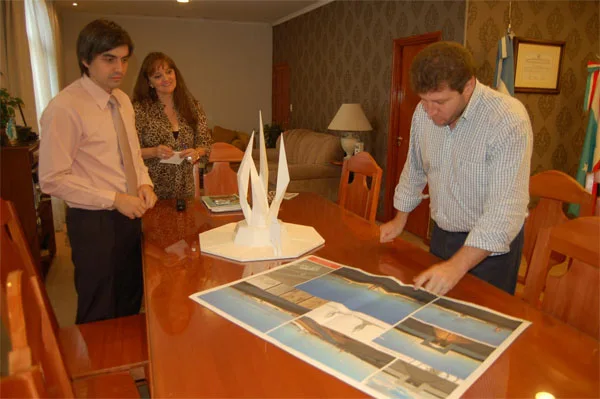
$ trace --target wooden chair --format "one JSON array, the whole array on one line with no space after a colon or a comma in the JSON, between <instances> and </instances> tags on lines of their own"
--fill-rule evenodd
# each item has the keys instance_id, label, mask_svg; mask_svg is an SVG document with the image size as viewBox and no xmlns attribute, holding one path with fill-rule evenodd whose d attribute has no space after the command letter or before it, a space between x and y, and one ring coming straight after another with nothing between
<instances>
[{"instance_id":1,"label":"wooden chair","mask_svg":"<svg viewBox=\"0 0 600 399\"><path fill-rule=\"evenodd\" d=\"M339 194L338 203L341 207L349 210L374 223L378 203L382 174L382 170L377 164L370 154L366 152L361 152L344 161L339 189ZM367 177L371 178L370 188L367 184ZM349 184L350 173L353 173L353 180Z\"/></svg>"},{"instance_id":2,"label":"wooden chair","mask_svg":"<svg viewBox=\"0 0 600 399\"><path fill-rule=\"evenodd\" d=\"M105 373L144 367L148 362L147 341L145 315L137 315L59 328L39 272L35 265L13 204L0 198L0 215L2 227L0 230L1 260L0 276L3 293L8 273L15 270L24 270L27 277L34 277L42 288L41 297L48 314L49 322L58 339L61 350L65 358L70 377L74 379ZM2 318L7 323L7 313L2 300Z\"/></svg>"},{"instance_id":3,"label":"wooden chair","mask_svg":"<svg viewBox=\"0 0 600 399\"><path fill-rule=\"evenodd\" d=\"M194 197L198 199L201 195L202 191L201 192L200 176L201 170L200 172L200 167L198 163L193 164L193 175L195 191L194 192Z\"/></svg>"},{"instance_id":4,"label":"wooden chair","mask_svg":"<svg viewBox=\"0 0 600 399\"><path fill-rule=\"evenodd\" d=\"M542 309L549 313L598 339L600 332L599 324L600 312L599 306L600 300L600 275L599 271L600 263L600 217L581 217L553 227L543 229L539 232L532 259L531 270L527 278L524 293L524 299L534 305L538 306L543 289ZM557 252L571 258L568 269L563 275L559 276L548 275L552 251Z\"/></svg>"},{"instance_id":5,"label":"wooden chair","mask_svg":"<svg viewBox=\"0 0 600 399\"><path fill-rule=\"evenodd\" d=\"M13 375L7 376L0 379L0 395L4 398L44 398L48 396L44 384L44 379L40 367L36 366L29 369L14 373Z\"/></svg>"},{"instance_id":6,"label":"wooden chair","mask_svg":"<svg viewBox=\"0 0 600 399\"><path fill-rule=\"evenodd\" d=\"M12 350L9 354L9 374L13 376L29 371L34 367L39 367L43 375L43 381L47 396L64 398L79 397L139 397L136 385L129 373L125 372L99 375L77 380L71 383L58 342L58 338L50 322L50 316L45 306L39 281L35 276L27 277L23 270L16 270L8 273L6 287L6 296L9 319L8 327Z\"/></svg>"},{"instance_id":7,"label":"wooden chair","mask_svg":"<svg viewBox=\"0 0 600 399\"><path fill-rule=\"evenodd\" d=\"M575 203L581 206L581 216L587 216L591 215L593 200L592 195L585 190L577 181L565 173L555 170L550 170L535 175L530 178L530 197L539 197L539 201L536 207L531 209L525 223L525 236L523 254L528 265L530 265L533 251L540 229L554 226L569 221L563 210L564 203ZM566 259L562 256L553 255L552 266L561 263ZM519 276L519 282L525 283L529 267L524 277Z\"/></svg>"},{"instance_id":8,"label":"wooden chair","mask_svg":"<svg viewBox=\"0 0 600 399\"><path fill-rule=\"evenodd\" d=\"M22 269L26 272L28 276L36 276L41 281L41 272L35 264L32 256L23 230L14 205L12 202L6 201L0 198L0 220L2 227L0 230L0 257L2 265L0 272L1 291L3 294L8 273L13 270ZM54 329L58 331L58 325L55 317L51 317L51 321ZM48 308L52 308L46 294L44 297L45 304ZM6 322L6 309L2 308L2 318ZM0 297L4 298L4 294Z\"/></svg>"},{"instance_id":9,"label":"wooden chair","mask_svg":"<svg viewBox=\"0 0 600 399\"><path fill-rule=\"evenodd\" d=\"M240 149L227 143L217 142L212 145L208 163L212 163L212 169L204 175L204 195L225 195L238 193L237 174L230 166L230 162L240 162L245 154Z\"/></svg>"}]
</instances>

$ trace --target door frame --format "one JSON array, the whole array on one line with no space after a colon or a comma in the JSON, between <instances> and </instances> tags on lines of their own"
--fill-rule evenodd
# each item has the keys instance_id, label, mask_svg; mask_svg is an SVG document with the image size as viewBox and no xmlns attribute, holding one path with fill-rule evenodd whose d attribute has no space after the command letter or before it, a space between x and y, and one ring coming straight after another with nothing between
<instances>
[{"instance_id":1,"label":"door frame","mask_svg":"<svg viewBox=\"0 0 600 399\"><path fill-rule=\"evenodd\" d=\"M272 122L278 124L283 130L287 130L290 124L291 112L290 106L291 102L291 69L287 61L272 65ZM281 77L285 76L285 84L287 91L285 97L285 104L280 104L283 100L279 94L278 90L281 83ZM283 115L280 114L279 107L283 108ZM280 120L280 118L285 115L285 117Z\"/></svg>"},{"instance_id":2,"label":"door frame","mask_svg":"<svg viewBox=\"0 0 600 399\"><path fill-rule=\"evenodd\" d=\"M404 98L404 94L400 89L403 82L402 70L403 58L403 47L410 45L415 45L436 42L442 40L442 31L436 31L419 35L404 38L394 39L393 50L392 80L390 94L390 114L388 132L387 170L385 186L384 209L384 217L386 221L390 220L394 217L395 211L393 204L393 193L398 182L392 178L398 174L398 165L397 137L395 133L398 131L401 116L400 105Z\"/></svg>"}]
</instances>

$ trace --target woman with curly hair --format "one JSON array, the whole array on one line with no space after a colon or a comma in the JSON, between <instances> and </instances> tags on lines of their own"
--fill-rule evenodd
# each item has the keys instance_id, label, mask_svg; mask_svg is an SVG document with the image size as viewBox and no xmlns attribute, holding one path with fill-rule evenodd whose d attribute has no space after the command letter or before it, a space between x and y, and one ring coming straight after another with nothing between
<instances>
[{"instance_id":1,"label":"woman with curly hair","mask_svg":"<svg viewBox=\"0 0 600 399\"><path fill-rule=\"evenodd\" d=\"M164 53L152 52L147 55L143 62L134 88L133 103L135 112L136 126L140 140L142 155L147 166L154 185L155 191L159 199L176 198L188 198L194 196L193 164L201 160L206 162L212 139L208 130L206 116L201 106L186 87L183 77L172 59ZM161 163L161 160L172 157L175 151L180 151L179 156L185 159L181 164Z\"/></svg>"}]
</instances>

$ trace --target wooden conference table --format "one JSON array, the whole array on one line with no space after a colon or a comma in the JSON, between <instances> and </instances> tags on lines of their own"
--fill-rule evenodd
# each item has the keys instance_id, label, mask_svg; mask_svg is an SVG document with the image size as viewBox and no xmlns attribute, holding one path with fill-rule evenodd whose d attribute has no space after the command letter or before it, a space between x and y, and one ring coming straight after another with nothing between
<instances>
[{"instance_id":1,"label":"wooden conference table","mask_svg":"<svg viewBox=\"0 0 600 399\"><path fill-rule=\"evenodd\" d=\"M226 397L333 397L346 398L367 396L360 391L300 360L207 309L187 297L192 293L221 285L284 263L280 261L258 262L242 264L200 254L197 233L228 223L243 219L241 213L222 215L211 214L201 202L189 200L186 212L176 212L174 200L159 201L143 218L145 299L150 367L150 386L152 396L157 398ZM540 391L552 393L556 398L599 397L599 342L468 274L447 296L472 302L510 315L534 322L465 393L464 397L480 398L486 397L532 398ZM437 260L434 256L411 244L400 240L382 246L378 240L378 227L314 194L303 193L294 199L283 201L279 217L282 221L313 226L325 239L325 244L313 254L377 274L392 275L404 282L411 282L414 275Z\"/></svg>"}]
</instances>

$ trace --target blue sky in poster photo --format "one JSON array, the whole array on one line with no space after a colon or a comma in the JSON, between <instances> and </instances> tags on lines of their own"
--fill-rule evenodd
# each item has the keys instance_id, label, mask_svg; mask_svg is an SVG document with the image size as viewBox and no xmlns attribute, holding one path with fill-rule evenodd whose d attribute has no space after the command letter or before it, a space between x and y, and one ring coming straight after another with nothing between
<instances>
[{"instance_id":1,"label":"blue sky in poster photo","mask_svg":"<svg viewBox=\"0 0 600 399\"><path fill-rule=\"evenodd\" d=\"M438 326L444 329L490 345L497 346L501 344L505 339L509 337L512 331L492 324L445 309L434 304L430 304L417 312L412 317L432 325Z\"/></svg>"},{"instance_id":2,"label":"blue sky in poster photo","mask_svg":"<svg viewBox=\"0 0 600 399\"><path fill-rule=\"evenodd\" d=\"M226 287L221 289L197 296L197 298L225 312L233 317L262 332L268 331L296 317L289 313L282 311L253 299L237 290L230 287Z\"/></svg>"},{"instance_id":3,"label":"blue sky in poster photo","mask_svg":"<svg viewBox=\"0 0 600 399\"><path fill-rule=\"evenodd\" d=\"M368 285L363 284L353 283L334 274L329 274L300 285L296 287L310 294L324 299L340 303L352 310L364 313L392 325L403 319L408 315L424 305L423 304L403 295L377 291L378 290L370 290Z\"/></svg>"}]
</instances>

